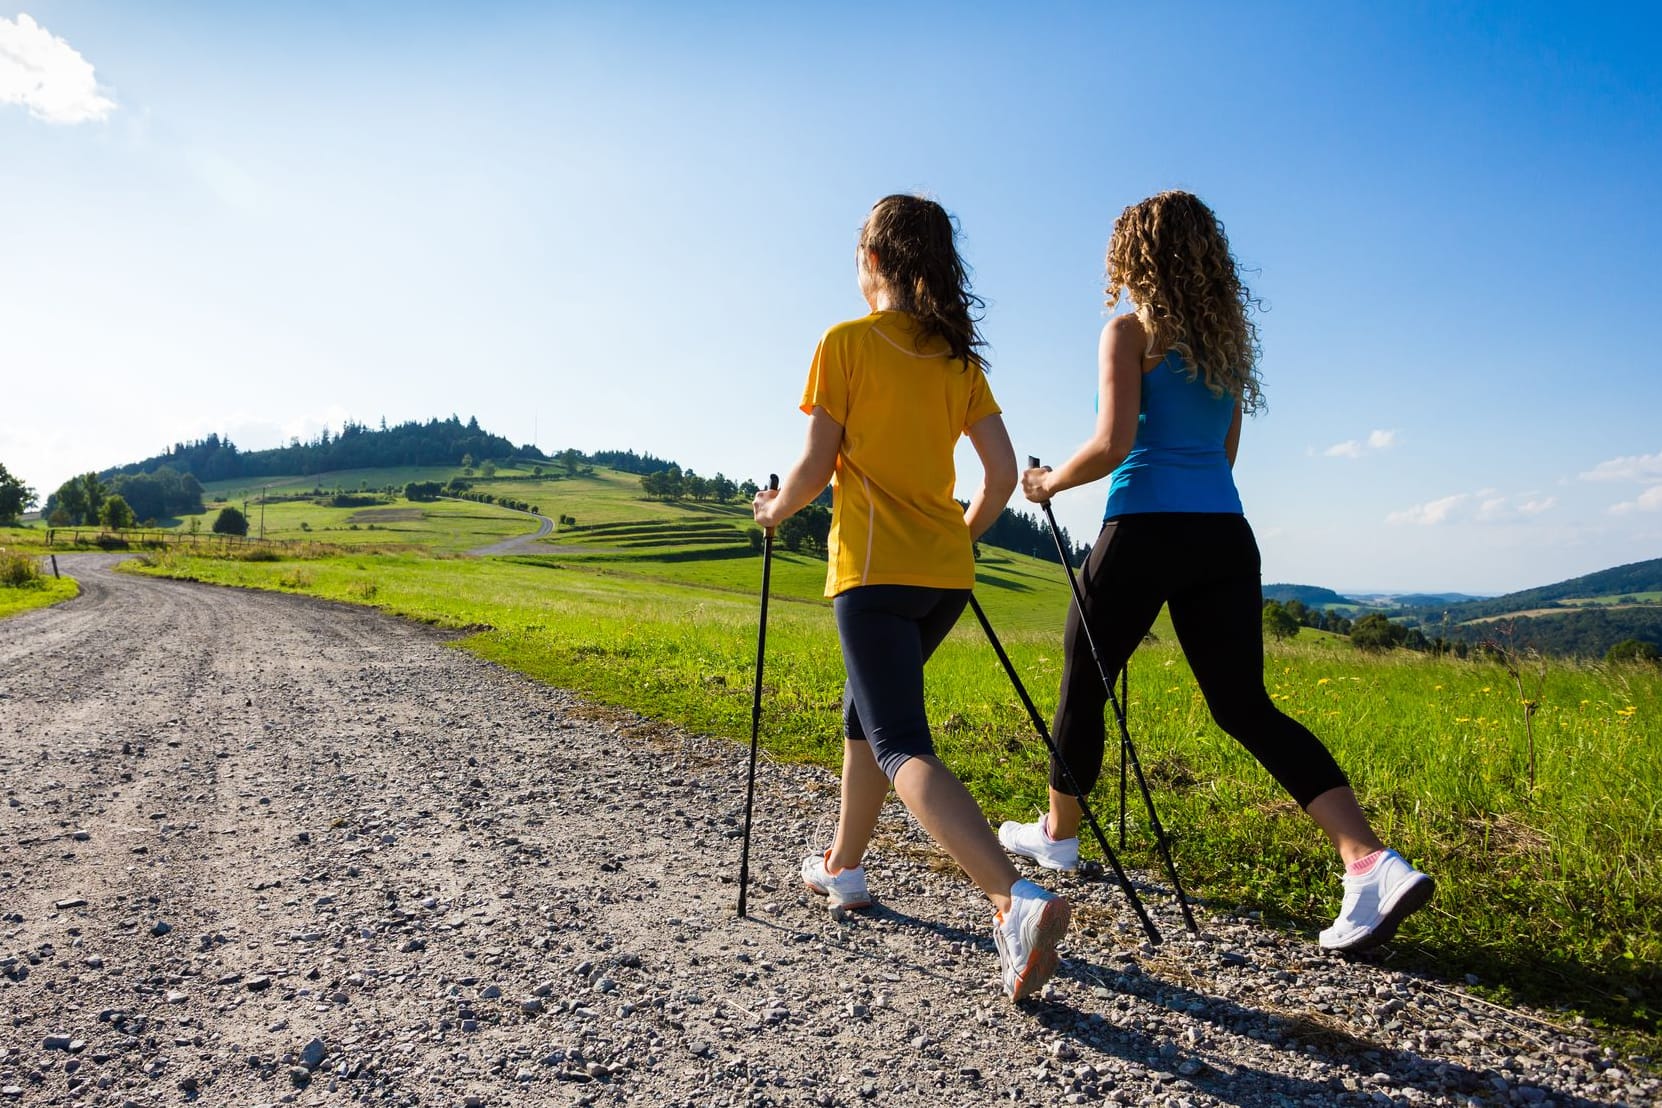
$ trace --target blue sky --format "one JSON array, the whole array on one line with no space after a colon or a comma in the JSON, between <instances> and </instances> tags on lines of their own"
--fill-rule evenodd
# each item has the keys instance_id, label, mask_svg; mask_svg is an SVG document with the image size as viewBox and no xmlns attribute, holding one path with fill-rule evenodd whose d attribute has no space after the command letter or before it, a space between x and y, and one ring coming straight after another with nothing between
<instances>
[{"instance_id":1,"label":"blue sky","mask_svg":"<svg viewBox=\"0 0 1662 1108\"><path fill-rule=\"evenodd\" d=\"M215 431L252 450L353 419L373 424L456 413L543 449L636 448L709 473L759 477L794 460L805 425L794 407L815 341L828 324L864 312L853 278L853 235L870 202L893 190L926 190L956 212L987 313L995 386L1019 453L1062 458L1090 429L1105 240L1121 208L1162 187L1189 187L1217 209L1259 296L1268 412L1246 425L1236 476L1265 555L1265 578L1358 590L1510 591L1662 553L1662 379L1653 335L1662 237L1662 83L1653 50L1662 19L1652 6L1436 5L849 5L245 4L38 2L0 12L0 461L44 495L73 472L126 462ZM1059 498L1057 512L1078 539L1094 536L1104 490L1091 487Z\"/></svg>"}]
</instances>

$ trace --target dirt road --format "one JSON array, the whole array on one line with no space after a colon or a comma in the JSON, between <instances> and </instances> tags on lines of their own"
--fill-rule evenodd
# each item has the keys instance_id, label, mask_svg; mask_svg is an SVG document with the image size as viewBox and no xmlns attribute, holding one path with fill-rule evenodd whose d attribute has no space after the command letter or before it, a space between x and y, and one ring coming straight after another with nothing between
<instances>
[{"instance_id":1,"label":"dirt road","mask_svg":"<svg viewBox=\"0 0 1662 1108\"><path fill-rule=\"evenodd\" d=\"M744 750L587 706L452 648L441 633L369 612L300 599L113 574L109 556L59 559L86 590L76 601L0 623L0 1105L264 1104L939 1105L1004 1100L1028 1104L1655 1103L1658 1083L1572 1032L1479 1003L1446 984L1322 957L1308 938L1207 914L1205 940L1185 940L1168 900L1149 898L1169 942L1148 948L1114 888L1087 880L1057 882L1078 905L1067 961L1045 1000L1017 1009L997 994L986 907L895 808L868 868L879 911L839 921L798 890L798 859L829 830L836 783L819 771L763 765L749 920L733 918Z\"/></svg>"}]
</instances>

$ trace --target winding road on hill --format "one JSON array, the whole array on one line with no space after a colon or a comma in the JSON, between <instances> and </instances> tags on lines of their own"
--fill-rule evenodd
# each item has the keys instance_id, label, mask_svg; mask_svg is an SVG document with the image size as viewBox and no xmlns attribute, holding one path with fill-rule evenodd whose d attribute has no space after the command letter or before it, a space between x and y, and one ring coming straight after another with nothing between
<instances>
[{"instance_id":1,"label":"winding road on hill","mask_svg":"<svg viewBox=\"0 0 1662 1108\"><path fill-rule=\"evenodd\" d=\"M534 552L540 550L547 552L556 548L538 547L539 542L554 531L555 523L553 519L534 512L524 511L519 513L535 518L538 522L538 528L534 533L516 536L469 551L474 555L487 556Z\"/></svg>"},{"instance_id":2,"label":"winding road on hill","mask_svg":"<svg viewBox=\"0 0 1662 1108\"><path fill-rule=\"evenodd\" d=\"M1063 969L1041 1000L1016 1009L998 994L987 908L897 808L888 812L868 867L878 910L838 919L800 891L795 874L803 852L826 841L837 782L822 771L764 763L760 770L749 919L734 918L745 749L586 704L455 649L450 635L361 608L117 573L110 555L59 557L85 590L71 602L0 622L0 1104L109 1106L176 1104L620 1105L1293 1104L1656 1104L1659 1083L1550 1017L1494 1008L1441 981L1322 957L1309 939L1224 914L1203 913L1205 938L1187 939L1168 898L1149 892L1166 944L1148 947L1115 888L1089 879L1057 879L1078 907Z\"/></svg>"}]
</instances>

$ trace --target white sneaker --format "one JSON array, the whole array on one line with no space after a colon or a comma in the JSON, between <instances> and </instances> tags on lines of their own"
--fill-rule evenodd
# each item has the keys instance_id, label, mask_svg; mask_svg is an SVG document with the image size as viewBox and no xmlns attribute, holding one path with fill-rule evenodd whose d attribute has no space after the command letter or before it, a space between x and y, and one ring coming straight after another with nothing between
<instances>
[{"instance_id":1,"label":"white sneaker","mask_svg":"<svg viewBox=\"0 0 1662 1108\"><path fill-rule=\"evenodd\" d=\"M1003 988L1013 1001L1021 1001L1040 989L1056 970L1060 960L1056 948L1066 933L1072 915L1068 900L1045 890L1023 878L1010 888L1011 906L1007 912L995 914L993 933L1000 959Z\"/></svg>"},{"instance_id":2,"label":"white sneaker","mask_svg":"<svg viewBox=\"0 0 1662 1108\"><path fill-rule=\"evenodd\" d=\"M1414 868L1393 850L1384 850L1368 873L1358 876L1346 874L1343 879L1345 893L1340 912L1333 925L1319 933L1319 943L1322 948L1344 952L1359 952L1389 941L1404 918L1430 901L1435 886L1432 878Z\"/></svg>"},{"instance_id":3,"label":"white sneaker","mask_svg":"<svg viewBox=\"0 0 1662 1108\"><path fill-rule=\"evenodd\" d=\"M801 871L804 883L810 891L828 897L828 906L833 909L857 909L870 907L872 902L867 887L863 866L843 869L833 873L828 867L829 848L822 854L810 854L804 858Z\"/></svg>"},{"instance_id":4,"label":"white sneaker","mask_svg":"<svg viewBox=\"0 0 1662 1108\"><path fill-rule=\"evenodd\" d=\"M998 833L999 841L1009 853L1030 859L1044 868L1062 871L1076 871L1079 867L1079 841L1077 836L1064 839L1051 839L1046 826L1047 816L1033 823L1003 822Z\"/></svg>"}]
</instances>

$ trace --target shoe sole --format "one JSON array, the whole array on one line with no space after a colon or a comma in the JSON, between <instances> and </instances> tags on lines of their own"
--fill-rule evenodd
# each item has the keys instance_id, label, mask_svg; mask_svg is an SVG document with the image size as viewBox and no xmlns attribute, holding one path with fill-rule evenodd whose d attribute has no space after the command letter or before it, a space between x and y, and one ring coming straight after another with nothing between
<instances>
[{"instance_id":1,"label":"shoe sole","mask_svg":"<svg viewBox=\"0 0 1662 1108\"><path fill-rule=\"evenodd\" d=\"M1406 918L1429 902L1435 892L1435 881L1427 875L1422 875L1421 879L1410 883L1383 912L1379 923L1373 930L1347 946L1328 948L1342 954L1360 953L1372 949L1389 941Z\"/></svg>"},{"instance_id":2,"label":"shoe sole","mask_svg":"<svg viewBox=\"0 0 1662 1108\"><path fill-rule=\"evenodd\" d=\"M1046 902L1035 925L1033 940L1026 964L1016 978L1015 986L1011 996L1012 1002L1020 1002L1037 992L1053 975L1060 961L1056 948L1066 933L1071 919L1071 906L1065 898L1057 897Z\"/></svg>"},{"instance_id":3,"label":"shoe sole","mask_svg":"<svg viewBox=\"0 0 1662 1108\"><path fill-rule=\"evenodd\" d=\"M855 901L834 902L830 900L830 892L826 889L815 885L810 882L804 882L805 888L818 895L827 897L831 909L857 910L871 907L872 903L870 899Z\"/></svg>"}]
</instances>

